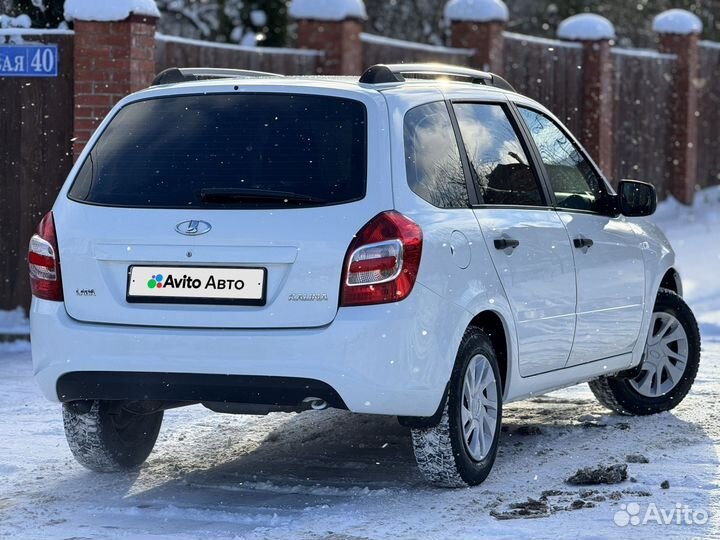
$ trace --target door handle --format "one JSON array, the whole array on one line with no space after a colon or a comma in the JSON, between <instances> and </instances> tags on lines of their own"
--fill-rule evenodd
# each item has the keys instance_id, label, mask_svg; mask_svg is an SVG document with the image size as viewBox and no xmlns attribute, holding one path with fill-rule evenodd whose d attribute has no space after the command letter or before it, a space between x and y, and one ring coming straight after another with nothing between
<instances>
[{"instance_id":1,"label":"door handle","mask_svg":"<svg viewBox=\"0 0 720 540\"><path fill-rule=\"evenodd\" d=\"M588 248L592 247L594 243L592 239L582 237L578 237L573 240L574 247L578 249L587 248Z\"/></svg>"},{"instance_id":2,"label":"door handle","mask_svg":"<svg viewBox=\"0 0 720 540\"><path fill-rule=\"evenodd\" d=\"M507 238L494 239L494 245L496 249L500 250L504 250L509 248L514 249L518 247L520 243L518 240Z\"/></svg>"}]
</instances>

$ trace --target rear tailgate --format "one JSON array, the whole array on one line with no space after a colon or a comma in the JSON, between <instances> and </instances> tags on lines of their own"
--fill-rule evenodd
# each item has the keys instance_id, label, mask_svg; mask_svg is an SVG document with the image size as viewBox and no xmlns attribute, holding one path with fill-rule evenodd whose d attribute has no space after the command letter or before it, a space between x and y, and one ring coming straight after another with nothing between
<instances>
[{"instance_id":1,"label":"rear tailgate","mask_svg":"<svg viewBox=\"0 0 720 540\"><path fill-rule=\"evenodd\" d=\"M54 208L66 309L71 317L81 321L134 325L219 328L266 328L315 327L329 324L337 314L342 266L348 246L359 229L376 214L393 206L389 174L387 117L384 100L364 93L332 102L343 92L335 90L335 98L317 100L318 96L266 94L241 95L182 96L127 105L130 114L117 114L88 156L71 189L65 188ZM365 101L361 121L345 110L351 100Z\"/></svg>"}]
</instances>

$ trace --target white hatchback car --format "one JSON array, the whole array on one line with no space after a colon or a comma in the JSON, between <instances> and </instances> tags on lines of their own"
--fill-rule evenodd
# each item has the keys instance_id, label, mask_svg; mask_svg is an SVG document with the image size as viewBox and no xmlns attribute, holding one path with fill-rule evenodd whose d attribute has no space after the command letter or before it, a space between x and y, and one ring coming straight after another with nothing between
<instances>
[{"instance_id":1,"label":"white hatchback car","mask_svg":"<svg viewBox=\"0 0 720 540\"><path fill-rule=\"evenodd\" d=\"M656 209L655 190L648 184L623 180L616 194L576 140L545 107L519 94L495 75L447 65L375 65L358 78L286 77L238 70L170 69L159 75L154 86L123 99L104 120L73 168L54 205L30 241L32 353L36 379L47 398L62 403L68 443L79 463L102 472L139 466L153 450L165 409L198 402L217 412L258 414L335 407L361 413L395 415L411 429L417 462L430 482L448 486L482 483L497 453L503 404L588 380L600 403L622 414L649 414L674 408L690 389L698 368L701 341L693 315L681 297L681 284L668 240L646 217Z\"/></svg>"}]
</instances>

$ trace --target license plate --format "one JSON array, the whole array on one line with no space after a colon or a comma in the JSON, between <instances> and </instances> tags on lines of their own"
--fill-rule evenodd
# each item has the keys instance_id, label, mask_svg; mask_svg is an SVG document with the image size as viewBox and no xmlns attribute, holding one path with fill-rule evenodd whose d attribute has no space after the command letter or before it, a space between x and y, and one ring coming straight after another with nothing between
<instances>
[{"instance_id":1,"label":"license plate","mask_svg":"<svg viewBox=\"0 0 720 540\"><path fill-rule=\"evenodd\" d=\"M267 270L262 268L216 267L156 266L129 266L128 271L127 301L133 303L172 303L266 305L266 280Z\"/></svg>"}]
</instances>

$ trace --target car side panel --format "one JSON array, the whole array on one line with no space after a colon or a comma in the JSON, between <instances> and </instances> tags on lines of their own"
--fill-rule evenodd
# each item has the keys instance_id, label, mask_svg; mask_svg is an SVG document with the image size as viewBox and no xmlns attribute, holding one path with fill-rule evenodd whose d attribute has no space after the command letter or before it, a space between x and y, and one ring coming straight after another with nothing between
<instances>
[{"instance_id":1,"label":"car side panel","mask_svg":"<svg viewBox=\"0 0 720 540\"><path fill-rule=\"evenodd\" d=\"M667 271L675 267L675 254L668 240L660 228L648 218L628 218L628 223L632 226L639 243L645 263L645 291L646 299L642 324L640 331L640 336L633 351L632 366L638 365L641 361L648 332L655 300L663 278Z\"/></svg>"},{"instance_id":2,"label":"car side panel","mask_svg":"<svg viewBox=\"0 0 720 540\"><path fill-rule=\"evenodd\" d=\"M463 316L457 319L454 328L447 327L445 335L435 335L443 344L444 354L438 360L437 373L432 375L449 381L459 345L465 330L475 315L485 311L492 311L500 317L506 327L509 363L516 357L515 328L509 304L506 297L472 209L468 208L446 209L438 208L427 202L412 191L407 183L406 163L404 145L404 115L407 110L430 101L443 99L442 93L436 93L406 95L399 92L384 93L387 100L390 113L392 156L393 196L396 209L419 224L423 231L423 253L417 281L444 299L451 313L457 307L463 310Z\"/></svg>"}]
</instances>

